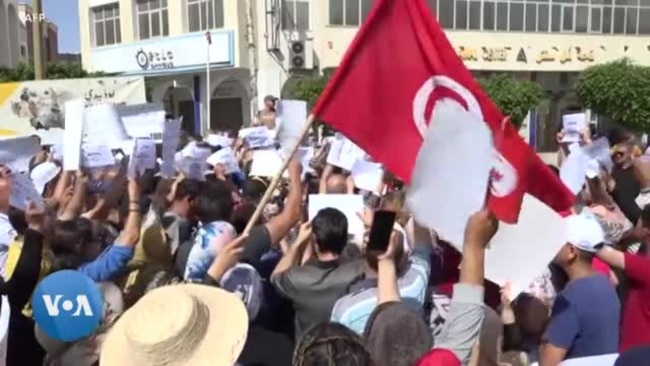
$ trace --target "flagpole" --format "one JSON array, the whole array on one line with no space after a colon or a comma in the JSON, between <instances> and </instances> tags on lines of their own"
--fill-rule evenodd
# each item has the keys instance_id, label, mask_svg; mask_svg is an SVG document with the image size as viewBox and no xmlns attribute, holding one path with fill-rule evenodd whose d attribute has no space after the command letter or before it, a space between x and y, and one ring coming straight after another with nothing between
<instances>
[{"instance_id":1,"label":"flagpole","mask_svg":"<svg viewBox=\"0 0 650 366\"><path fill-rule=\"evenodd\" d=\"M313 124L315 117L310 114L307 119L298 139L290 152L289 156L284 160L281 169L276 174L271 181L259 203L257 205L256 209L247 224L243 233L248 234L250 231L256 224L263 211L264 208L270 199L282 177L284 172L295 155L305 138L308 134Z\"/></svg>"},{"instance_id":2,"label":"flagpole","mask_svg":"<svg viewBox=\"0 0 650 366\"><path fill-rule=\"evenodd\" d=\"M207 54L206 59L206 115L207 115L205 128L209 130L211 127L211 93L210 70L210 55L211 39L211 35L210 30L206 32L207 43L206 54ZM199 132L202 133L202 131Z\"/></svg>"}]
</instances>

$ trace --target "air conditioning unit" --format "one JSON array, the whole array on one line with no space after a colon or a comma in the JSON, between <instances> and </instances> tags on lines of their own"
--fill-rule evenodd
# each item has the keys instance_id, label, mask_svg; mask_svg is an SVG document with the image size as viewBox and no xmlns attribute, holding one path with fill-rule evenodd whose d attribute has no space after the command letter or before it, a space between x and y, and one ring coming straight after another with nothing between
<instances>
[{"instance_id":1,"label":"air conditioning unit","mask_svg":"<svg viewBox=\"0 0 650 366\"><path fill-rule=\"evenodd\" d=\"M289 50L288 65L289 69L314 69L313 52L313 41L309 40L298 40L289 42Z\"/></svg>"}]
</instances>

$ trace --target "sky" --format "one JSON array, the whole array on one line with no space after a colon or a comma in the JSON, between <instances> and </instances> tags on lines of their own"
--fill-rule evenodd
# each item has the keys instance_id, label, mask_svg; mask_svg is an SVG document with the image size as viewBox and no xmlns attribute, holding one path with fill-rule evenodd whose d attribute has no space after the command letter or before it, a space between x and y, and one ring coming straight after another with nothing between
<instances>
[{"instance_id":1,"label":"sky","mask_svg":"<svg viewBox=\"0 0 650 366\"><path fill-rule=\"evenodd\" d=\"M78 0L42 0L43 8L46 18L54 22L58 28L58 37L59 53L80 53L79 25L78 8ZM31 3L31 0L21 0L20 3Z\"/></svg>"}]
</instances>

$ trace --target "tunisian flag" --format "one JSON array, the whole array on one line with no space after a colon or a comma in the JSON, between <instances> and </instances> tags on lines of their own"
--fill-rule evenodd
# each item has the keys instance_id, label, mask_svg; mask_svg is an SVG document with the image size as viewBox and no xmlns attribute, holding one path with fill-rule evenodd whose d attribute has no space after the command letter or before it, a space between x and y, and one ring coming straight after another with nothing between
<instances>
[{"instance_id":1,"label":"tunisian flag","mask_svg":"<svg viewBox=\"0 0 650 366\"><path fill-rule=\"evenodd\" d=\"M342 61L312 111L313 115L329 124L353 141L375 159L407 183L410 183L418 153L423 144L423 136L434 114L436 102L442 100L454 100L487 124L492 133L495 148L488 207L502 222L513 223L517 221L524 193L528 192L558 212L568 210L575 199L555 174L543 163L510 123L504 121L503 115L475 81L458 56L426 4L425 0L376 0L374 7L345 54Z\"/></svg>"}]
</instances>

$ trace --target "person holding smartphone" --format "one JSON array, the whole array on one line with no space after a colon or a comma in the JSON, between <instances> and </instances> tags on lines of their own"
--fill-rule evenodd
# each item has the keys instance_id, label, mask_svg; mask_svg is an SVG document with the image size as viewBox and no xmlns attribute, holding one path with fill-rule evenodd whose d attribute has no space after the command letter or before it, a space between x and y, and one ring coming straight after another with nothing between
<instances>
[{"instance_id":1,"label":"person holding smartphone","mask_svg":"<svg viewBox=\"0 0 650 366\"><path fill-rule=\"evenodd\" d=\"M394 229L396 215L394 211L379 210L374 213L364 250L366 259L364 276L351 285L347 294L337 301L332 312L331 321L342 323L359 334L363 334L367 322L378 301L378 269L379 257L386 252L393 231L399 242L393 256L397 271L399 292L404 304L418 314L422 314L431 268L431 254L433 246L432 238L428 229L421 227L411 219L407 225L413 227L415 243L410 253L406 252L402 243L405 239L402 233Z\"/></svg>"}]
</instances>

